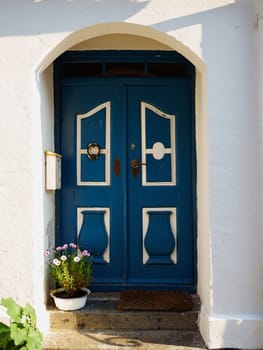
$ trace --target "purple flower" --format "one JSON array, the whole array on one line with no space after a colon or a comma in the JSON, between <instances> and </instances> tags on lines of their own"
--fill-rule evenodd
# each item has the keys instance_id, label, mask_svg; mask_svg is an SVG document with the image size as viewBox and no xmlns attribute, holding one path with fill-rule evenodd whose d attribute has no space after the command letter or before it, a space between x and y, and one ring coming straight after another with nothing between
<instances>
[{"instance_id":1,"label":"purple flower","mask_svg":"<svg viewBox=\"0 0 263 350\"><path fill-rule=\"evenodd\" d=\"M82 250L82 255L85 256L90 256L90 254L88 250L84 250L83 252Z\"/></svg>"},{"instance_id":2,"label":"purple flower","mask_svg":"<svg viewBox=\"0 0 263 350\"><path fill-rule=\"evenodd\" d=\"M74 249L78 246L74 243L70 243L69 246Z\"/></svg>"},{"instance_id":3,"label":"purple flower","mask_svg":"<svg viewBox=\"0 0 263 350\"><path fill-rule=\"evenodd\" d=\"M57 248L56 246L56 251L59 251L63 249L62 247L58 246Z\"/></svg>"},{"instance_id":4,"label":"purple flower","mask_svg":"<svg viewBox=\"0 0 263 350\"><path fill-rule=\"evenodd\" d=\"M64 244L62 248L64 250L68 248L68 244Z\"/></svg>"},{"instance_id":5,"label":"purple flower","mask_svg":"<svg viewBox=\"0 0 263 350\"><path fill-rule=\"evenodd\" d=\"M50 250L47 249L44 254L46 257L50 256Z\"/></svg>"}]
</instances>

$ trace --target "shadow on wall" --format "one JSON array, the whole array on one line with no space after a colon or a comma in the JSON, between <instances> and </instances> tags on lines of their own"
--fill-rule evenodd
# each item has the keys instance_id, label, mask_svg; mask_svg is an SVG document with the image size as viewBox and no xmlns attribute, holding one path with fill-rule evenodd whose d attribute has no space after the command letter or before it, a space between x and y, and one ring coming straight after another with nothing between
<instances>
[{"instance_id":1,"label":"shadow on wall","mask_svg":"<svg viewBox=\"0 0 263 350\"><path fill-rule=\"evenodd\" d=\"M86 26L101 23L118 21L119 22L128 18L141 11L149 2L149 0L61 0L57 1L49 0L12 0L1 2L0 9L0 22L1 24L0 35L4 36L21 35L30 35L34 34L75 31Z\"/></svg>"}]
</instances>

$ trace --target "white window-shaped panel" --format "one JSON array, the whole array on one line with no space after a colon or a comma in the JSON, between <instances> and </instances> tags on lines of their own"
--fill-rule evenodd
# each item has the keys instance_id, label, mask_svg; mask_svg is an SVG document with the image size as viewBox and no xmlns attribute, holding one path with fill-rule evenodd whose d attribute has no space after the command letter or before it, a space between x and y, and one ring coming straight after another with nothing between
<instances>
[{"instance_id":1,"label":"white window-shaped panel","mask_svg":"<svg viewBox=\"0 0 263 350\"><path fill-rule=\"evenodd\" d=\"M145 102L141 102L141 155L142 163L147 165L142 167L142 185L147 186L170 186L176 184L176 146L175 115L168 114Z\"/></svg>"},{"instance_id":2,"label":"white window-shaped panel","mask_svg":"<svg viewBox=\"0 0 263 350\"><path fill-rule=\"evenodd\" d=\"M76 143L77 175L77 186L106 186L110 185L110 112L111 106L109 101L98 106L84 114L77 115L77 139ZM92 142L96 142L101 147L98 159L94 160L90 160L87 156L87 145Z\"/></svg>"}]
</instances>

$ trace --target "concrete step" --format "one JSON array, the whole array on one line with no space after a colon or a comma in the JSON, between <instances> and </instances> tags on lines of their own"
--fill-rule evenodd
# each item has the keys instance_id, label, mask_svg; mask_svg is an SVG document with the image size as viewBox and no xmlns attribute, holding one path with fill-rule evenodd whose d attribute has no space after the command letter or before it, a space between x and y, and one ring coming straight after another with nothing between
<instances>
[{"instance_id":1,"label":"concrete step","mask_svg":"<svg viewBox=\"0 0 263 350\"><path fill-rule=\"evenodd\" d=\"M121 331L94 331L60 330L52 330L44 340L42 350L123 350L127 349L152 350L191 350L189 349L202 350L207 349L198 331L180 330L161 330Z\"/></svg>"},{"instance_id":2,"label":"concrete step","mask_svg":"<svg viewBox=\"0 0 263 350\"><path fill-rule=\"evenodd\" d=\"M86 307L80 310L68 312L57 310L54 306L50 306L48 310L50 321L50 331L44 339L42 350L123 350L133 348L143 350L180 350L193 349L197 350L206 349L197 327L197 321L200 305L198 297L194 295L192 297L194 306L192 311L186 312L143 312L139 311L135 312L117 311L117 305L119 298L119 293L104 294L102 293L92 293L88 300Z\"/></svg>"},{"instance_id":3,"label":"concrete step","mask_svg":"<svg viewBox=\"0 0 263 350\"><path fill-rule=\"evenodd\" d=\"M194 305L193 310L186 312L159 312L152 311L148 312L134 311L121 311L117 310L117 305L119 297L119 293L106 294L94 293L89 298L85 308L72 312L60 311L53 307L49 308L50 329L54 331L57 330L80 330L84 331L113 330L121 331L134 330L193 330L197 330L197 325L198 313L200 309L199 298L195 295L192 296Z\"/></svg>"}]
</instances>

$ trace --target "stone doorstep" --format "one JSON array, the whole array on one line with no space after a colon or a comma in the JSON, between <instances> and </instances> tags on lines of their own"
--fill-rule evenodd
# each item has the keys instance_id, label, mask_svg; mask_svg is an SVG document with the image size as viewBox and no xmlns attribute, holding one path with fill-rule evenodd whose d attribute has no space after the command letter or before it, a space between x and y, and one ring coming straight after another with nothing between
<instances>
[{"instance_id":1,"label":"stone doorstep","mask_svg":"<svg viewBox=\"0 0 263 350\"><path fill-rule=\"evenodd\" d=\"M182 331L175 330L135 331L128 331L122 332L114 330L114 331L92 331L60 330L52 330L44 339L42 350L123 350L127 349L154 350L191 350L189 349L202 350L207 349L199 332L186 330Z\"/></svg>"},{"instance_id":2,"label":"stone doorstep","mask_svg":"<svg viewBox=\"0 0 263 350\"><path fill-rule=\"evenodd\" d=\"M200 307L199 298L195 295L192 296L194 306L192 311L188 312L126 312L117 310L117 305L119 298L119 293L92 293L88 300L86 307L80 310L68 312L58 310L52 305L48 306L48 310L50 321L50 331L46 336L43 343L42 350L122 350L134 348L139 348L141 350L179 350L194 349L196 350L207 349L197 328L197 320Z\"/></svg>"},{"instance_id":3,"label":"stone doorstep","mask_svg":"<svg viewBox=\"0 0 263 350\"><path fill-rule=\"evenodd\" d=\"M198 313L200 309L200 305L199 298L193 294L193 302L194 306L192 311L186 312L161 312L121 311L117 310L117 305L119 297L119 293L94 293L89 298L85 308L73 312L61 311L57 310L54 306L50 306L48 310L50 322L50 328L52 331L63 330L85 330L89 331L108 330L128 331L135 330L190 330L194 331L198 329L197 325Z\"/></svg>"}]
</instances>

